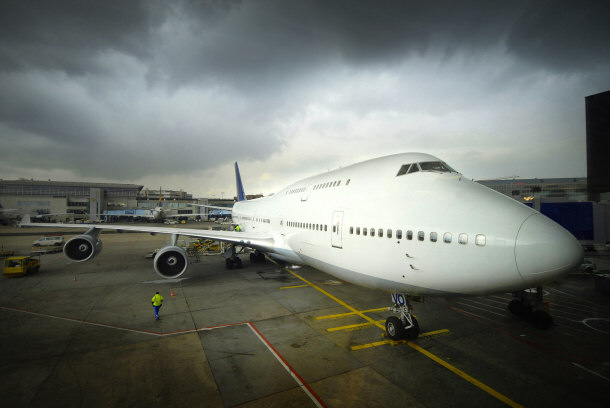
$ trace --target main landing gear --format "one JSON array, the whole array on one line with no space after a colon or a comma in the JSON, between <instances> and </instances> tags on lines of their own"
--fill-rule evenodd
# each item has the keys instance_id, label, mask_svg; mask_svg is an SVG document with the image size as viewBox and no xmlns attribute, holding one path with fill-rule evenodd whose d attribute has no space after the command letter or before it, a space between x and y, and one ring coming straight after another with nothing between
<instances>
[{"instance_id":1,"label":"main landing gear","mask_svg":"<svg viewBox=\"0 0 610 408\"><path fill-rule=\"evenodd\" d=\"M388 317L385 324L387 336L392 340L409 339L414 339L418 337L420 330L418 323L415 317L412 313L412 307L410 303L411 296L401 293L392 293L392 301L395 304L387 309L399 314L401 317L393 316Z\"/></svg>"},{"instance_id":2,"label":"main landing gear","mask_svg":"<svg viewBox=\"0 0 610 408\"><path fill-rule=\"evenodd\" d=\"M543 301L543 288L540 286L535 289L529 289L513 293L513 300L509 303L508 308L510 312L517 316L530 319L536 328L543 329L549 329L553 324L553 319L548 312L548 306Z\"/></svg>"},{"instance_id":3,"label":"main landing gear","mask_svg":"<svg viewBox=\"0 0 610 408\"><path fill-rule=\"evenodd\" d=\"M225 265L226 269L238 269L242 267L242 260L237 254L235 245L231 245L224 251L223 256L225 259ZM257 251L250 253L250 259L251 263L260 263L265 262L265 256L263 252Z\"/></svg>"},{"instance_id":4,"label":"main landing gear","mask_svg":"<svg viewBox=\"0 0 610 408\"><path fill-rule=\"evenodd\" d=\"M226 269L238 269L242 267L242 263L241 259L236 254L236 249L235 245L229 245L223 253L223 257L225 258L225 265Z\"/></svg>"}]
</instances>

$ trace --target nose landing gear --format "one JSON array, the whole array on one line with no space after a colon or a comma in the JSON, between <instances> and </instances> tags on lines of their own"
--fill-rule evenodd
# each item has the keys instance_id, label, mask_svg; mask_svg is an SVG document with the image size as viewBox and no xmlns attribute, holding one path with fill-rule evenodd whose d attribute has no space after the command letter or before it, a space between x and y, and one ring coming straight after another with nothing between
<instances>
[{"instance_id":1,"label":"nose landing gear","mask_svg":"<svg viewBox=\"0 0 610 408\"><path fill-rule=\"evenodd\" d=\"M394 316L387 317L385 325L387 334L389 338L393 340L408 339L415 339L418 337L420 330L418 323L415 317L412 313L412 307L410 303L411 297L402 293L392 293L392 299L395 304L387 309L400 314L400 317Z\"/></svg>"},{"instance_id":2,"label":"nose landing gear","mask_svg":"<svg viewBox=\"0 0 610 408\"><path fill-rule=\"evenodd\" d=\"M532 322L537 329L549 329L553 324L553 318L548 312L548 307L543 300L543 288L540 286L535 289L529 289L513 293L513 300L509 303L508 308L510 312L519 317L531 319Z\"/></svg>"}]
</instances>

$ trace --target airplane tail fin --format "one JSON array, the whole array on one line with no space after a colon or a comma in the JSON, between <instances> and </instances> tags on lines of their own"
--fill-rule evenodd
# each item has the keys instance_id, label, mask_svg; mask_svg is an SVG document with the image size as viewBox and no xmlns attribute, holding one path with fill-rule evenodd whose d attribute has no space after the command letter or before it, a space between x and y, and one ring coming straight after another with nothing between
<instances>
[{"instance_id":1,"label":"airplane tail fin","mask_svg":"<svg viewBox=\"0 0 610 408\"><path fill-rule=\"evenodd\" d=\"M237 201L245 201L246 199L240 174L239 169L237 162L235 162L235 174L236 178L237 196Z\"/></svg>"}]
</instances>

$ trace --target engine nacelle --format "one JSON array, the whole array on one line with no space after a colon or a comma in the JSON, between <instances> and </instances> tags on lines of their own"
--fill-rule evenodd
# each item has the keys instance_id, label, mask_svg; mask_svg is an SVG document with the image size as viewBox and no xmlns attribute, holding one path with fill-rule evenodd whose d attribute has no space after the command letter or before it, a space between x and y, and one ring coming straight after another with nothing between
<instances>
[{"instance_id":1,"label":"engine nacelle","mask_svg":"<svg viewBox=\"0 0 610 408\"><path fill-rule=\"evenodd\" d=\"M177 278L185 272L188 266L188 257L184 249L177 246L167 246L158 251L153 260L155 272L163 278Z\"/></svg>"},{"instance_id":2,"label":"engine nacelle","mask_svg":"<svg viewBox=\"0 0 610 408\"><path fill-rule=\"evenodd\" d=\"M66 257L72 261L81 262L89 260L101 252L102 248L102 242L98 237L98 233L94 233L79 235L72 238L64 244L63 252Z\"/></svg>"}]
</instances>

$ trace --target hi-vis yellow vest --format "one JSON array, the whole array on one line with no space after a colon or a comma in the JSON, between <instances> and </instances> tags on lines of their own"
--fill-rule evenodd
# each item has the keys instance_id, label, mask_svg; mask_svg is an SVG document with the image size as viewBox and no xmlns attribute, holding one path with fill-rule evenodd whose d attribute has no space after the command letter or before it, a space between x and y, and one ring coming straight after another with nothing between
<instances>
[{"instance_id":1,"label":"hi-vis yellow vest","mask_svg":"<svg viewBox=\"0 0 610 408\"><path fill-rule=\"evenodd\" d=\"M159 306L161 305L163 301L163 297L159 294L155 294L152 299L153 305L155 306Z\"/></svg>"}]
</instances>

